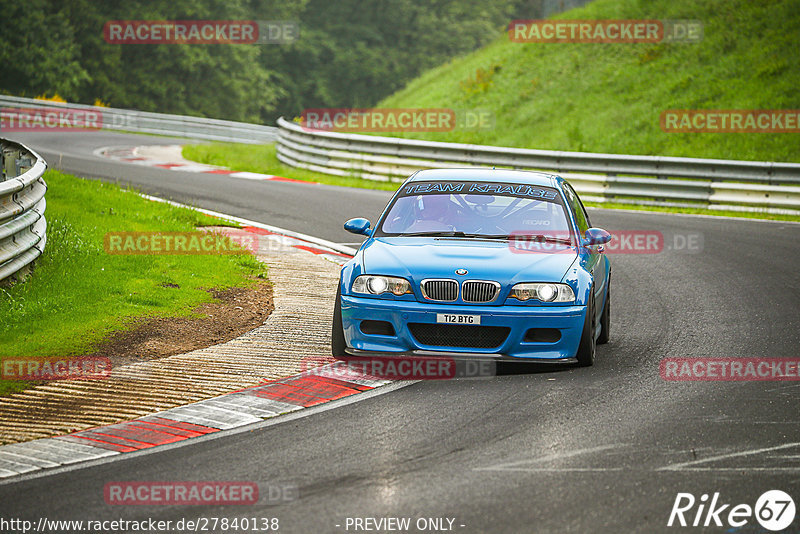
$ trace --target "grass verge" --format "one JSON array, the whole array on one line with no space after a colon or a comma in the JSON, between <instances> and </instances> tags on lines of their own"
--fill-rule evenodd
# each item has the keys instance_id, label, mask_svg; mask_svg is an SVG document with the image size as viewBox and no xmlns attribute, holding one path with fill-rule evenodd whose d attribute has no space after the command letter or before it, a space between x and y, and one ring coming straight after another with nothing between
<instances>
[{"instance_id":1,"label":"grass verge","mask_svg":"<svg viewBox=\"0 0 800 534\"><path fill-rule=\"evenodd\" d=\"M70 356L88 353L112 332L124 330L137 318L190 316L196 305L213 300L207 289L249 286L255 278L266 278L266 267L251 255L109 255L104 251L103 238L107 232L147 231L170 232L194 230L198 226L219 225L221 221L194 211L147 200L135 193L115 185L49 170L44 177L48 185L47 200L47 246L32 275L24 282L0 289L0 358L39 356ZM27 388L27 383L0 381L0 395Z\"/></svg>"},{"instance_id":2,"label":"grass verge","mask_svg":"<svg viewBox=\"0 0 800 534\"><path fill-rule=\"evenodd\" d=\"M484 129L457 128L448 132L410 132L387 135L442 141L552 150L769 161L800 162L800 133L667 133L660 128L661 112L668 109L765 110L797 110L800 106L800 56L797 52L800 18L796 0L776 0L768 2L700 0L598 0L553 17L557 19L588 20L619 19L694 19L704 23L703 40L692 43L515 43L505 34L488 46L430 70L375 106L390 108L449 108L457 110L489 112L495 124Z\"/></svg>"},{"instance_id":3,"label":"grass verge","mask_svg":"<svg viewBox=\"0 0 800 534\"><path fill-rule=\"evenodd\" d=\"M341 186L394 191L399 187L398 183L383 182L359 178L354 176L342 177L327 175L285 165L277 159L275 143L259 145L214 142L206 144L185 145L181 151L184 158L201 163L227 167L234 170L260 173L306 181Z\"/></svg>"}]
</instances>

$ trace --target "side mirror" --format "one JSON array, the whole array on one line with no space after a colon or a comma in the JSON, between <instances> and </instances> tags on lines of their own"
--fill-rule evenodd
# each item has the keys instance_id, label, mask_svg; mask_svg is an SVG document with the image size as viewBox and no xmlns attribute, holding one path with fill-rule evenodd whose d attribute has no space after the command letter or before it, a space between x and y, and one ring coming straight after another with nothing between
<instances>
[{"instance_id":1,"label":"side mirror","mask_svg":"<svg viewBox=\"0 0 800 534\"><path fill-rule=\"evenodd\" d=\"M611 240L612 236L610 233L603 229L599 228L589 228L585 233L585 237L582 241L582 246L600 245L608 243Z\"/></svg>"},{"instance_id":2,"label":"side mirror","mask_svg":"<svg viewBox=\"0 0 800 534\"><path fill-rule=\"evenodd\" d=\"M369 230L371 224L369 220L364 218L353 218L344 223L344 229L351 233L364 235L369 236L371 232Z\"/></svg>"}]
</instances>

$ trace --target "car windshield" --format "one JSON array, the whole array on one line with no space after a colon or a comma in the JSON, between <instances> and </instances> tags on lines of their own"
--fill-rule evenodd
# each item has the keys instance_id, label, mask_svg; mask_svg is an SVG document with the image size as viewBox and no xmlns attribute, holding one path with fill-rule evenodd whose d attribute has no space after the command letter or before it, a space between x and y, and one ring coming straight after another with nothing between
<instances>
[{"instance_id":1,"label":"car windshield","mask_svg":"<svg viewBox=\"0 0 800 534\"><path fill-rule=\"evenodd\" d=\"M475 182L413 182L405 185L388 210L376 235L381 236L421 236L495 238L499 239L520 236L542 236L557 241L569 241L571 237L570 227L561 197L555 189L528 185Z\"/></svg>"}]
</instances>

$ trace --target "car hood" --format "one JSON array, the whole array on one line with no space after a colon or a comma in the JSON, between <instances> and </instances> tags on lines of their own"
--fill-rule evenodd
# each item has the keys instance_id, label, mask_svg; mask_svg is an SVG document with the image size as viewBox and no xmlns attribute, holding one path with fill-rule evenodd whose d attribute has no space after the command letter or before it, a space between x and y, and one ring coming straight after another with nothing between
<instances>
[{"instance_id":1,"label":"car hood","mask_svg":"<svg viewBox=\"0 0 800 534\"><path fill-rule=\"evenodd\" d=\"M461 278L454 273L458 269L465 269L469 272L462 279L494 280L504 285L527 281L560 282L575 261L577 255L576 248L559 246L558 252L528 252L513 247L509 241L502 241L471 239L400 237L386 237L370 240L360 252L365 273L401 276L416 283L426 278Z\"/></svg>"}]
</instances>

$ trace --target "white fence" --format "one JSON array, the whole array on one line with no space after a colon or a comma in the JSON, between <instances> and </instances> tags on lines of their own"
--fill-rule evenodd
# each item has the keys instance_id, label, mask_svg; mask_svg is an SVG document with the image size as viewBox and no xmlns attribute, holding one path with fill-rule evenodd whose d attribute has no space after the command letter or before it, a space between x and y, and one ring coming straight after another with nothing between
<instances>
[{"instance_id":1,"label":"white fence","mask_svg":"<svg viewBox=\"0 0 800 534\"><path fill-rule=\"evenodd\" d=\"M438 142L312 130L282 119L278 121L279 128L236 122L99 107L57 103L16 97L0 96L0 107L6 115L24 110L79 111L97 113L101 129L179 136L198 139L248 143L266 143L277 139L279 159L285 164L326 174L399 181L419 169L453 167L502 167L558 173L572 183L584 199L599 202L615 202L661 206L692 207L776 213L800 214L800 164L551 151Z\"/></svg>"},{"instance_id":2,"label":"white fence","mask_svg":"<svg viewBox=\"0 0 800 534\"><path fill-rule=\"evenodd\" d=\"M46 223L44 215L46 205L45 194L47 187L42 177L47 167L46 162L37 154L23 145L0 138L0 166L2 170L0 177L0 281L19 278L29 271L33 263L43 252L46 241Z\"/></svg>"},{"instance_id":3,"label":"white fence","mask_svg":"<svg viewBox=\"0 0 800 534\"><path fill-rule=\"evenodd\" d=\"M0 108L8 124L12 114L17 121L23 112L29 124L38 119L45 120L48 112L56 114L66 111L92 113L99 129L184 137L196 139L244 143L265 143L275 141L278 128L232 121L155 113L113 108L72 104L9 96L0 96Z\"/></svg>"},{"instance_id":4,"label":"white fence","mask_svg":"<svg viewBox=\"0 0 800 534\"><path fill-rule=\"evenodd\" d=\"M331 175L352 176L376 180L402 180L420 168L473 167L502 167L550 172L561 175L571 183L585 200L677 207L692 207L777 213L800 214L800 164L570 152L537 150L438 142L312 130L280 118L277 157L285 164Z\"/></svg>"}]
</instances>

